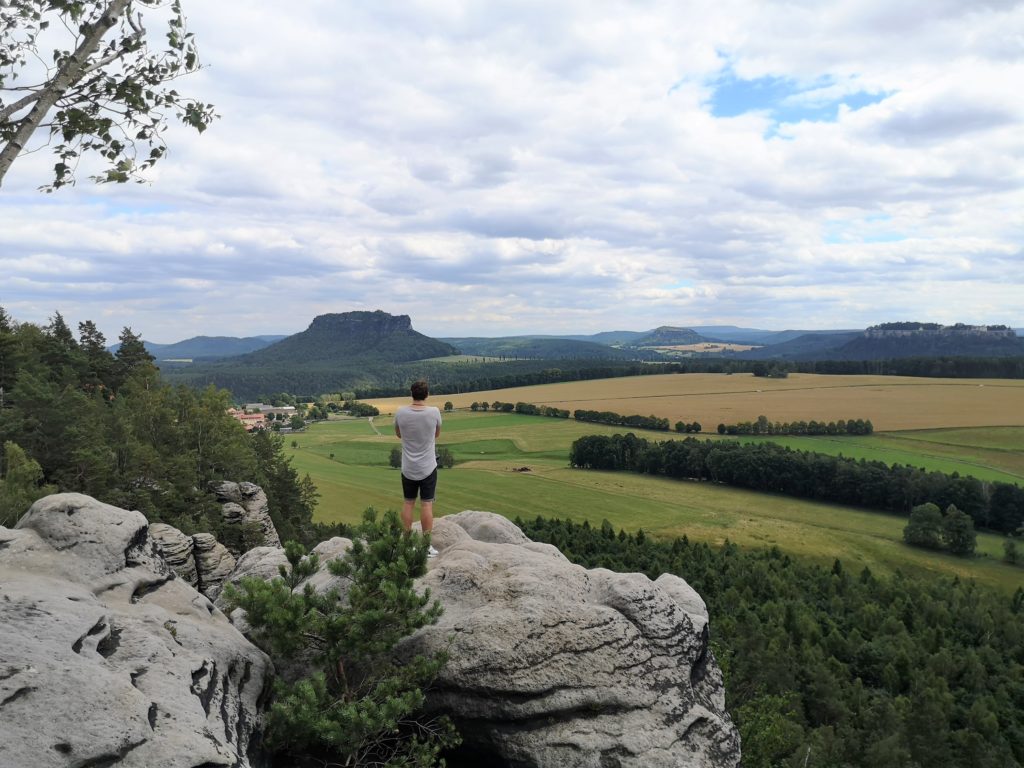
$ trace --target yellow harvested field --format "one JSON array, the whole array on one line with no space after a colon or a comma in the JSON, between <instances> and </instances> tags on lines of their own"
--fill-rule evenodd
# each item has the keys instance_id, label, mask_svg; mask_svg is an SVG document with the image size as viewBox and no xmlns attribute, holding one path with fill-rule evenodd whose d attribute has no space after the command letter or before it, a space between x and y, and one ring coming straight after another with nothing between
<instances>
[{"instance_id":1,"label":"yellow harvested field","mask_svg":"<svg viewBox=\"0 0 1024 768\"><path fill-rule=\"evenodd\" d=\"M456 408L468 408L473 401L527 402L563 408L613 411L622 414L654 415L675 421L698 421L710 432L719 423L732 423L753 420L762 414L775 421L869 418L877 431L976 426L1024 426L1024 381L997 379L944 379L907 377L792 374L786 379L757 378L749 374L668 374L552 384L472 393L431 396L430 403L439 407L450 400ZM386 414L408 402L408 398L367 400Z\"/></svg>"}]
</instances>

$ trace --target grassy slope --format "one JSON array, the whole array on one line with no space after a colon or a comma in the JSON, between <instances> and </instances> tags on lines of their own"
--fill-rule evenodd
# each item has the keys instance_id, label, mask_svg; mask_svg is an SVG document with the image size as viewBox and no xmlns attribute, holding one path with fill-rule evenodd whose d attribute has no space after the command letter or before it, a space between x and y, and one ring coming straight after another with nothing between
<instances>
[{"instance_id":1,"label":"grassy slope","mask_svg":"<svg viewBox=\"0 0 1024 768\"><path fill-rule=\"evenodd\" d=\"M718 543L727 539L744 546L778 546L785 551L829 563L838 556L849 567L867 566L877 572L903 570L954 573L1011 590L1024 583L1024 571L1001 564L1002 538L979 534L978 552L985 556L966 560L909 549L900 543L905 518L700 483L682 482L623 473L586 472L567 468L568 447L576 436L617 430L567 421L514 415L456 413L446 415L441 443L451 447L459 463L441 475L436 512L441 515L468 509L482 509L513 517L566 517L598 525L606 518L615 526L667 536L688 535L691 539ZM377 418L378 436L364 420L338 421L313 426L307 433L292 435L299 447L292 452L297 470L311 473L322 494L318 520L356 522L365 507L396 508L400 503L399 473L388 466L389 450L398 443L388 418ZM960 430L956 439L975 439ZM510 471L527 465L531 472Z\"/></svg>"}]
</instances>

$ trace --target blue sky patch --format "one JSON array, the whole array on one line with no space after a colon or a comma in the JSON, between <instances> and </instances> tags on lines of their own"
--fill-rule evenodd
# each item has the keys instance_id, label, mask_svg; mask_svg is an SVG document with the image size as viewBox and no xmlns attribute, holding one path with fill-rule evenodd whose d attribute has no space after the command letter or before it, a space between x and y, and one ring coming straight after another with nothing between
<instances>
[{"instance_id":1,"label":"blue sky patch","mask_svg":"<svg viewBox=\"0 0 1024 768\"><path fill-rule=\"evenodd\" d=\"M905 234L885 225L892 220L891 216L884 214L872 214L860 219L836 219L825 222L823 239L826 244L846 244L857 243L866 244L873 243L896 242L908 239Z\"/></svg>"},{"instance_id":2,"label":"blue sky patch","mask_svg":"<svg viewBox=\"0 0 1024 768\"><path fill-rule=\"evenodd\" d=\"M880 101L886 97L887 93L854 92L837 98L825 97L815 92L835 84L835 80L827 75L812 81L799 81L792 78L768 76L748 80L737 77L731 70L727 70L717 81L710 103L712 114L716 117L733 117L756 111L768 113L776 123L791 123L803 121L826 122L836 121L841 103L855 110Z\"/></svg>"}]
</instances>

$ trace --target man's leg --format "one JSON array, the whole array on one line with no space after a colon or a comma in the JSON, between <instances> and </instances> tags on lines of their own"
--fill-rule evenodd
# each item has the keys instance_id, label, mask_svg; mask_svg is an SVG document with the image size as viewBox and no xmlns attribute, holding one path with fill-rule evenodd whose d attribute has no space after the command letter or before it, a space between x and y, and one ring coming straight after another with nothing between
<instances>
[{"instance_id":1,"label":"man's leg","mask_svg":"<svg viewBox=\"0 0 1024 768\"><path fill-rule=\"evenodd\" d=\"M433 517L433 500L429 501L421 501L420 515L421 527L424 534L432 533Z\"/></svg>"},{"instance_id":2,"label":"man's leg","mask_svg":"<svg viewBox=\"0 0 1024 768\"><path fill-rule=\"evenodd\" d=\"M437 469L435 468L433 472L421 482L420 491L421 508L420 513L421 527L424 534L431 533L433 524L433 507L435 499L436 486L437 482Z\"/></svg>"},{"instance_id":3,"label":"man's leg","mask_svg":"<svg viewBox=\"0 0 1024 768\"><path fill-rule=\"evenodd\" d=\"M403 505L401 513L401 520L405 531L410 533L413 519L413 511L418 490L418 484L406 478L403 473L401 477L402 481L403 495Z\"/></svg>"},{"instance_id":4,"label":"man's leg","mask_svg":"<svg viewBox=\"0 0 1024 768\"><path fill-rule=\"evenodd\" d=\"M412 527L413 517L413 511L415 503L415 499L404 499L401 515L401 519L403 527L406 532L410 532Z\"/></svg>"}]
</instances>

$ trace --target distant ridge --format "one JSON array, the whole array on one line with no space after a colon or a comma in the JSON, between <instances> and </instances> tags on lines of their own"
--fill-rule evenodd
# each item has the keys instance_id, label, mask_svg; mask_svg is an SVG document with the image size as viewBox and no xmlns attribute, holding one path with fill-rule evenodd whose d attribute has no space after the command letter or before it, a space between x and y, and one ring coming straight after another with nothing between
<instances>
[{"instance_id":1,"label":"distant ridge","mask_svg":"<svg viewBox=\"0 0 1024 768\"><path fill-rule=\"evenodd\" d=\"M893 359L915 357L1010 357L1024 355L1024 342L1013 329L1005 326L976 326L961 324L946 326L934 323L898 322L880 324L861 331L807 333L791 339L737 355L745 359L836 360L848 361Z\"/></svg>"},{"instance_id":2,"label":"distant ridge","mask_svg":"<svg viewBox=\"0 0 1024 768\"><path fill-rule=\"evenodd\" d=\"M781 341L773 343L769 341L764 342L766 346L737 354L737 356L746 359L783 359L798 360L835 359L834 351L858 337L863 331L807 332L780 332ZM788 335L791 333L799 334L795 336Z\"/></svg>"},{"instance_id":3,"label":"distant ridge","mask_svg":"<svg viewBox=\"0 0 1024 768\"><path fill-rule=\"evenodd\" d=\"M658 354L634 349L620 349L600 343L560 337L515 336L511 337L483 338L478 337L448 338L442 340L458 348L463 354L496 357L527 359L554 359L566 360L573 359L616 360L659 359Z\"/></svg>"},{"instance_id":4,"label":"distant ridge","mask_svg":"<svg viewBox=\"0 0 1024 768\"><path fill-rule=\"evenodd\" d=\"M217 358L241 355L264 348L286 337L282 335L265 335L252 337L198 336L169 344L162 344L143 341L146 350L158 360ZM115 353L121 344L115 344L107 349Z\"/></svg>"}]
</instances>

